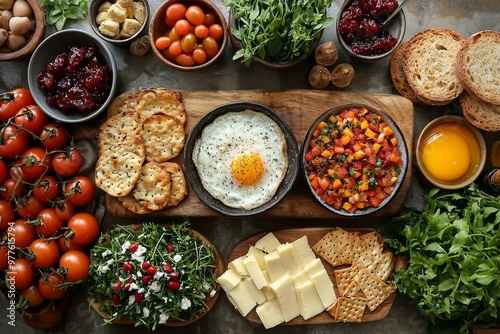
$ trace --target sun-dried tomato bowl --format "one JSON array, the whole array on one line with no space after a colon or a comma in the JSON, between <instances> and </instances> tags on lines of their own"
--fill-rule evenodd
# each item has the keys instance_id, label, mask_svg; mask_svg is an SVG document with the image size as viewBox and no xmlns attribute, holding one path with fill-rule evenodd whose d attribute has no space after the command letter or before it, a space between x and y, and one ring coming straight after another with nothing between
<instances>
[{"instance_id":1,"label":"sun-dried tomato bowl","mask_svg":"<svg viewBox=\"0 0 500 334\"><path fill-rule=\"evenodd\" d=\"M54 119L66 123L78 123L87 121L94 118L104 111L112 101L115 95L117 88L117 67L112 53L103 41L98 37L86 31L74 29L66 29L55 33L46 38L37 48L31 57L28 67L28 82L29 88L37 105L48 115ZM52 62L58 56L67 52L71 47L90 46L93 45L96 49L97 58L101 64L107 67L107 71L103 76L106 81L106 88L102 94L102 98L89 111L66 111L47 102L48 95L47 90L38 83L38 77L41 71L47 71L47 65ZM99 90L93 86L96 81L92 81L92 75L97 75L95 70L88 68L82 80L89 76L88 81L89 89ZM84 95L79 91L75 91L74 98L71 98L72 102ZM68 82L67 87L77 87L74 82Z\"/></svg>"},{"instance_id":2,"label":"sun-dried tomato bowl","mask_svg":"<svg viewBox=\"0 0 500 334\"><path fill-rule=\"evenodd\" d=\"M402 132L394 121L380 109L360 103L352 103L335 106L326 111L315 120L309 128L302 143L300 153L301 173L314 199L325 208L333 213L343 217L357 217L371 214L381 209L395 197L404 181L408 167L408 150ZM353 118L348 112L360 110L359 114L355 113ZM322 145L312 145L316 142ZM314 151L313 146L319 148Z\"/></svg>"}]
</instances>

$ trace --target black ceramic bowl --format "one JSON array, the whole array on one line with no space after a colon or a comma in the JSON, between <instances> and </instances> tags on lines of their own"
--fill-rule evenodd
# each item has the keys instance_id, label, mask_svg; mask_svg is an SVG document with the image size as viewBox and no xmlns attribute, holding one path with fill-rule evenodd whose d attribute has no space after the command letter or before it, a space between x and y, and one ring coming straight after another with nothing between
<instances>
[{"instance_id":1,"label":"black ceramic bowl","mask_svg":"<svg viewBox=\"0 0 500 334\"><path fill-rule=\"evenodd\" d=\"M313 198L326 209L340 216L347 217L357 217L371 214L381 209L391 201L395 197L404 181L408 167L408 149L402 133L400 129L392 119L380 109L360 103L350 103L332 107L326 111L315 120L309 128L307 132L304 140L301 146L300 155L301 173ZM362 108L364 107L371 111L381 116L381 122L386 122L394 132L394 136L397 140L397 147L400 152L401 168L397 180L393 185L393 189L392 193L383 199L378 206L374 206L358 209L351 213L341 207L337 209L323 200L321 196L317 194L308 177L306 154L309 149L309 144L313 138L313 134L320 123L327 120L332 115L340 114L345 108Z\"/></svg>"},{"instance_id":2,"label":"black ceramic bowl","mask_svg":"<svg viewBox=\"0 0 500 334\"><path fill-rule=\"evenodd\" d=\"M185 146L184 151L185 169L187 181L198 197L205 205L217 212L227 216L248 216L261 213L271 208L283 199L292 187L298 174L299 167L298 146L296 140L292 131L286 123L273 110L266 106L261 104L250 102L236 102L221 105L213 109L203 116L195 125L189 134ZM279 126L285 137L287 145L288 167L284 178L281 182L274 196L266 203L256 208L249 210L229 207L214 197L203 187L193 160L192 156L195 143L202 133L205 127L213 122L216 118L230 112L240 112L248 109L262 113L268 116Z\"/></svg>"}]
</instances>

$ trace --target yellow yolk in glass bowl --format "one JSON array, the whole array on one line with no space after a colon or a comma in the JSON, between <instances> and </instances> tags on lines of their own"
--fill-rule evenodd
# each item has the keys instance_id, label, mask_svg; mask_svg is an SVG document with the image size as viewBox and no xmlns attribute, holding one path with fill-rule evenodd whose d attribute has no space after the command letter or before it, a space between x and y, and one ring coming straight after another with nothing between
<instances>
[{"instance_id":1,"label":"yellow yolk in glass bowl","mask_svg":"<svg viewBox=\"0 0 500 334\"><path fill-rule=\"evenodd\" d=\"M231 167L232 174L236 180L238 180L242 185L247 186L254 185L258 183L262 177L264 173L264 167L263 162L259 154L255 153L251 153L247 154L243 154L238 156L232 160Z\"/></svg>"},{"instance_id":2,"label":"yellow yolk in glass bowl","mask_svg":"<svg viewBox=\"0 0 500 334\"><path fill-rule=\"evenodd\" d=\"M451 124L443 123L435 126L429 133L425 140L421 153L422 160L425 168L433 177L445 181L453 181L459 179L468 173L472 160L474 152L478 152L477 144L472 136L466 128Z\"/></svg>"}]
</instances>

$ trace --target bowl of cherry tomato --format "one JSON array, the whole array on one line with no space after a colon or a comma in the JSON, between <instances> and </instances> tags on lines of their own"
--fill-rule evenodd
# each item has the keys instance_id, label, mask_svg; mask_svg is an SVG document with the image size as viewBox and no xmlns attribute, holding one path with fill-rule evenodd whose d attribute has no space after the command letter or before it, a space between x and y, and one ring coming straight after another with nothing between
<instances>
[{"instance_id":1,"label":"bowl of cherry tomato","mask_svg":"<svg viewBox=\"0 0 500 334\"><path fill-rule=\"evenodd\" d=\"M191 0L187 1L167 0L158 7L150 20L149 33L151 48L158 58L165 64L178 70L189 71L199 70L207 67L214 63L223 54L228 42L227 31L227 24L222 13L214 3L208 0Z\"/></svg>"},{"instance_id":2,"label":"bowl of cherry tomato","mask_svg":"<svg viewBox=\"0 0 500 334\"><path fill-rule=\"evenodd\" d=\"M326 111L315 120L308 130L301 147L301 162L302 174L312 195L316 201L329 211L343 217L354 217L367 215L378 211L390 202L396 195L403 183L408 166L408 150L402 132L394 121L386 114L377 108L358 103L336 106Z\"/></svg>"}]
</instances>

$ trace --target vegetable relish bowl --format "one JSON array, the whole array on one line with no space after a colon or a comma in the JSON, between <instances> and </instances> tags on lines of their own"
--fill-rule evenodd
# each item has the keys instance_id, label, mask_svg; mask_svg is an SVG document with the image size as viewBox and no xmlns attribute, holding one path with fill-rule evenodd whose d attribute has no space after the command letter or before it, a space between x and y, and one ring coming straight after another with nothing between
<instances>
[{"instance_id":1,"label":"vegetable relish bowl","mask_svg":"<svg viewBox=\"0 0 500 334\"><path fill-rule=\"evenodd\" d=\"M187 181L202 203L216 212L228 216L249 216L264 212L279 203L291 189L297 176L299 167L297 142L292 131L275 111L264 105L251 102L233 102L216 107L204 115L192 129L186 141L184 156Z\"/></svg>"},{"instance_id":2,"label":"vegetable relish bowl","mask_svg":"<svg viewBox=\"0 0 500 334\"><path fill-rule=\"evenodd\" d=\"M365 216L379 210L390 202L395 196L403 183L408 166L408 150L401 131L395 122L386 114L377 108L359 103L352 103L336 106L326 111L315 120L307 132L300 151L302 174L314 199L325 208L333 213L345 217Z\"/></svg>"}]
</instances>

